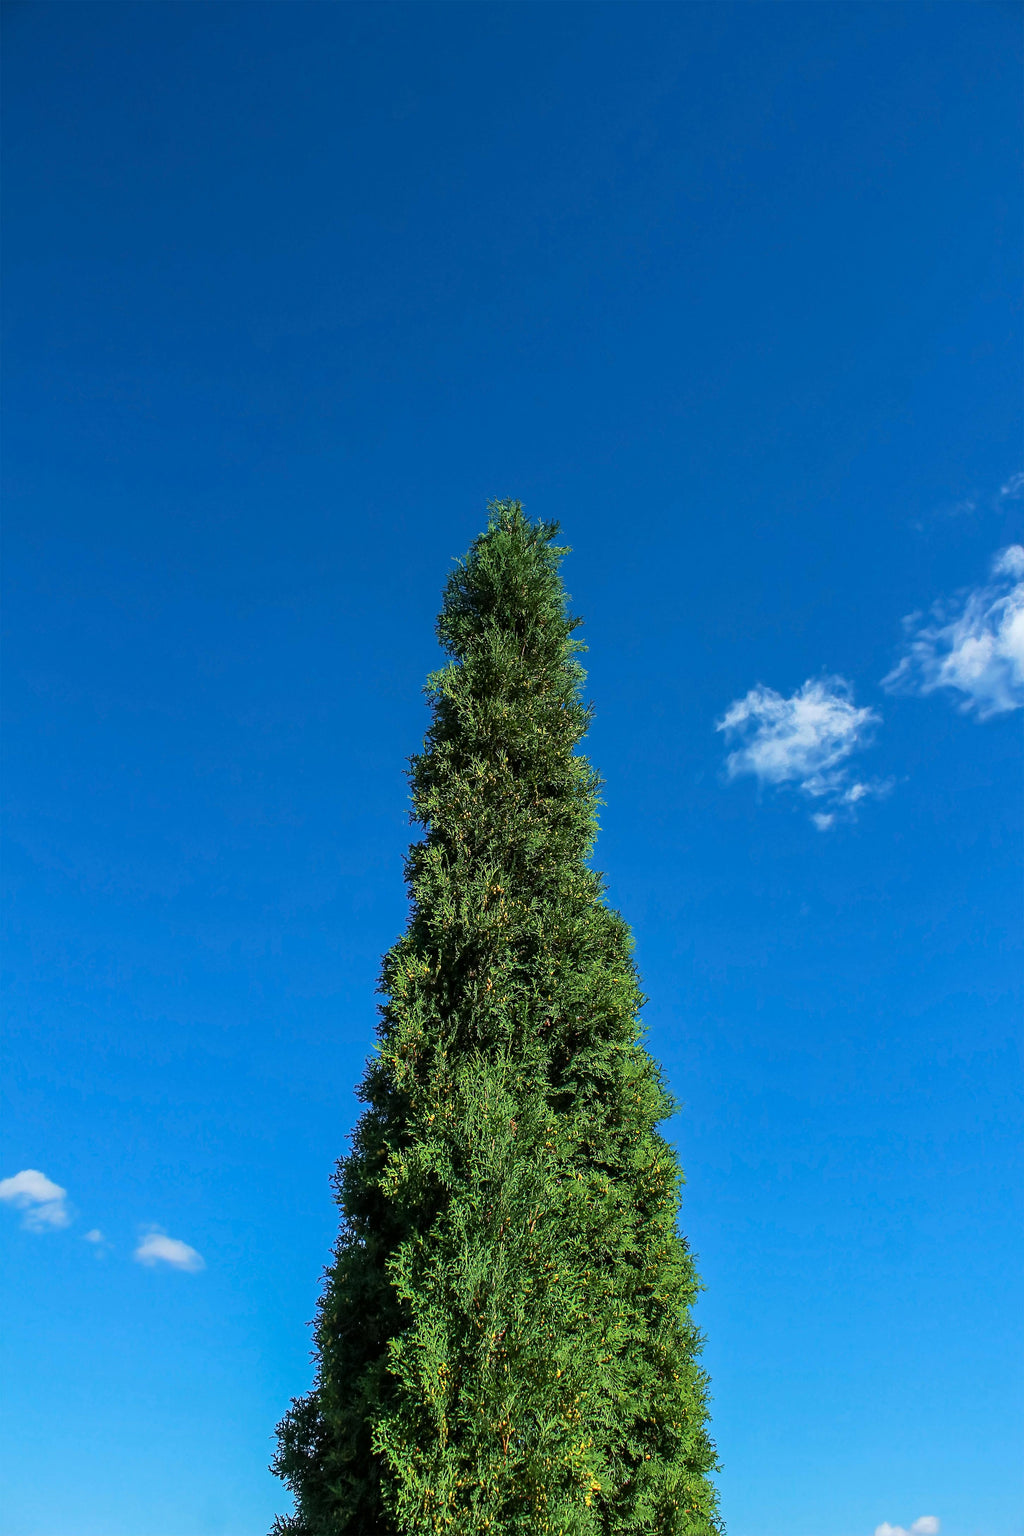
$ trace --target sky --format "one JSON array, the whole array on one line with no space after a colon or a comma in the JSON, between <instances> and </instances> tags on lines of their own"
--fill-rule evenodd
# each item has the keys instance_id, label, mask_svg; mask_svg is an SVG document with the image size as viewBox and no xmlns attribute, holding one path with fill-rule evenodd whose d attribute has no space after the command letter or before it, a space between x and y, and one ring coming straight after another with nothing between
<instances>
[{"instance_id":1,"label":"sky","mask_svg":"<svg viewBox=\"0 0 1024 1536\"><path fill-rule=\"evenodd\" d=\"M596 714L587 749L606 782L597 864L635 934L651 1045L684 1109L667 1127L688 1175L681 1223L699 1256L723 1516L733 1536L1021 1536L1021 707L1024 702L1024 452L1021 429L1021 10L1005 4L295 4L7 4L5 25L4 696L6 1097L0 1170L4 1353L2 1536L260 1536L289 1499L267 1470L276 1419L311 1380L309 1323L336 1222L328 1177L359 1109L353 1093L374 1034L378 959L406 923L407 757L421 744L441 587L500 496L562 525Z\"/></svg>"}]
</instances>

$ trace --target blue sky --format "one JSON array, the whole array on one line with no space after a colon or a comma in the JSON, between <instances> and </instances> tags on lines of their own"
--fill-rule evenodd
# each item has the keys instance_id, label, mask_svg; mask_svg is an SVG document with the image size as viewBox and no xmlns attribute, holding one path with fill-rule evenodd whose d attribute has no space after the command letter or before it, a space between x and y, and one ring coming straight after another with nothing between
<instances>
[{"instance_id":1,"label":"blue sky","mask_svg":"<svg viewBox=\"0 0 1024 1536\"><path fill-rule=\"evenodd\" d=\"M732 1536L1021 1536L1020 1069L1021 637L1020 10L1001 4L118 4L9 4L6 19L6 1004L9 1057L0 1204L4 1264L6 1487L0 1536L259 1536L286 1501L266 1469L276 1417L310 1379L307 1326L335 1223L327 1178L357 1109L352 1091L373 1036L377 959L405 923L406 756L419 745L441 583L499 495L562 521L597 715L588 747L608 786L597 860L636 936L652 1044L686 1110L670 1125L689 1177L683 1223L700 1255L723 1509Z\"/></svg>"}]
</instances>

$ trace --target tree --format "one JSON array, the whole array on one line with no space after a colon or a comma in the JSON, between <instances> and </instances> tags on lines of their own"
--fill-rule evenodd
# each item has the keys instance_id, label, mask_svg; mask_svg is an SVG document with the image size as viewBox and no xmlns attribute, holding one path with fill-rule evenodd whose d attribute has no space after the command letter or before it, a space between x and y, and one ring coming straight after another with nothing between
<instances>
[{"instance_id":1,"label":"tree","mask_svg":"<svg viewBox=\"0 0 1024 1536\"><path fill-rule=\"evenodd\" d=\"M335 1178L342 1225L316 1318L317 1382L282 1420L274 1469L294 1490L297 1512L274 1523L277 1536L540 1536L713 1536L718 1530L699 1335L689 1314L699 1283L686 1243L676 1230L682 1173L657 1127L674 1107L637 1025L641 1002L626 922L604 903L602 878L587 863L596 833L598 777L576 749L588 725L573 617L560 579L556 524L530 524L517 501L493 503L488 527L450 577L436 631L450 663L427 680L434 721L410 769L414 815L426 830L407 858L410 925L383 960L378 1043L359 1092L365 1108Z\"/></svg>"}]
</instances>

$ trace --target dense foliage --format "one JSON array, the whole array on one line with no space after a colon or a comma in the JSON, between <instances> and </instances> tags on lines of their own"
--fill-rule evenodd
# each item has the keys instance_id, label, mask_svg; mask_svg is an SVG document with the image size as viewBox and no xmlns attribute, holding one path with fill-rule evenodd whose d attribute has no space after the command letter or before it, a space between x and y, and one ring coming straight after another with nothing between
<instances>
[{"instance_id":1,"label":"dense foliage","mask_svg":"<svg viewBox=\"0 0 1024 1536\"><path fill-rule=\"evenodd\" d=\"M281 1422L275 1469L296 1494L296 1513L275 1523L278 1536L470 1536L709 1536L718 1530L699 1340L689 1312L698 1284L686 1243L675 1229L682 1175L657 1126L673 1109L656 1065L642 1046L637 1018L641 1004L627 925L602 899L602 879L586 863L596 833L597 777L576 749L588 725L573 619L567 611L554 525L531 525L516 502L504 502L449 580L437 630L450 662L427 681L434 721L411 773L415 815L426 831L409 855L410 925L383 961L378 1045L360 1089L365 1110L335 1177L342 1227L316 1318L317 1381Z\"/></svg>"}]
</instances>

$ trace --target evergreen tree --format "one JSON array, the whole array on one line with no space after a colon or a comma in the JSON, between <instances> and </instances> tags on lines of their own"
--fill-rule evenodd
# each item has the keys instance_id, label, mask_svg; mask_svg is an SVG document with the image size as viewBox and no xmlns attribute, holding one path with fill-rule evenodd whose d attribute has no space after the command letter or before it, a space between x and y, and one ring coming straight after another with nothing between
<instances>
[{"instance_id":1,"label":"evergreen tree","mask_svg":"<svg viewBox=\"0 0 1024 1536\"><path fill-rule=\"evenodd\" d=\"M411 770L414 815L426 831L407 857L410 925L383 961L378 1044L359 1093L366 1106L335 1177L342 1226L316 1319L317 1381L282 1420L274 1469L295 1492L296 1514L277 1520L273 1531L301 1536L714 1536L718 1531L700 1340L689 1311L700 1283L676 1223L682 1178L674 1154L655 1128L674 1108L636 1022L641 1003L626 923L602 901L603 881L586 863L596 834L597 776L576 749L588 725L576 639L559 573L557 525L529 523L517 502L502 502L447 584L437 634L451 661L427 680L434 721Z\"/></svg>"}]
</instances>

